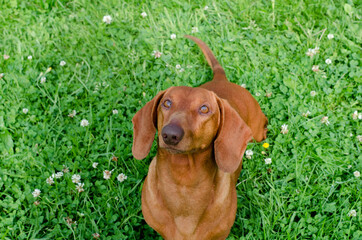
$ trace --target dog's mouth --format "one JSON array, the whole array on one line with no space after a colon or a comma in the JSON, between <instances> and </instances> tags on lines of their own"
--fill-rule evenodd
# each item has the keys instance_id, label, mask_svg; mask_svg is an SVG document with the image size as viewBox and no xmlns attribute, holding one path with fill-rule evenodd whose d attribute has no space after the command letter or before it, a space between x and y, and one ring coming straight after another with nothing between
<instances>
[{"instance_id":1,"label":"dog's mouth","mask_svg":"<svg viewBox=\"0 0 362 240\"><path fill-rule=\"evenodd\" d=\"M190 152L190 150L186 149L183 148L183 147L176 145L171 145L164 143L161 139L158 143L158 148L161 148L165 150L171 154L186 154Z\"/></svg>"},{"instance_id":2,"label":"dog's mouth","mask_svg":"<svg viewBox=\"0 0 362 240\"><path fill-rule=\"evenodd\" d=\"M192 149L184 150L178 149L172 146L166 145L164 146L158 146L161 148L166 150L171 154L192 154L198 152L202 152L206 149Z\"/></svg>"},{"instance_id":3,"label":"dog's mouth","mask_svg":"<svg viewBox=\"0 0 362 240\"><path fill-rule=\"evenodd\" d=\"M165 147L161 147L165 149L170 153L173 154L183 154L188 153L188 151L184 151L184 150L177 149L173 147L166 145Z\"/></svg>"}]
</instances>

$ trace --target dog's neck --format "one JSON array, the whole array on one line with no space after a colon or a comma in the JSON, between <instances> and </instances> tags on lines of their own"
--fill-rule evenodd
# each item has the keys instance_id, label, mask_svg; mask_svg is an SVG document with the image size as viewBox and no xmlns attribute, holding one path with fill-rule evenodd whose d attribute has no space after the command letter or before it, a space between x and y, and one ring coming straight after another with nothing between
<instances>
[{"instance_id":1,"label":"dog's neck","mask_svg":"<svg viewBox=\"0 0 362 240\"><path fill-rule=\"evenodd\" d=\"M213 155L213 149L210 145L206 150L190 153L184 154L171 154L168 150L164 149L158 149L157 158L157 171L161 171L163 172L161 176L165 176L178 185L191 186L195 186L206 180L213 181L214 178L217 171L217 166L214 160Z\"/></svg>"}]
</instances>

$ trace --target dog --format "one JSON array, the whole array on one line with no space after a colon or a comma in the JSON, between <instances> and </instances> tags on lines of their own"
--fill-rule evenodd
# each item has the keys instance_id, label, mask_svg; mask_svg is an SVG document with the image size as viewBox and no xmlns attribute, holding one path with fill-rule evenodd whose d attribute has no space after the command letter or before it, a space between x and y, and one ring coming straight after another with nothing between
<instances>
[{"instance_id":1,"label":"dog","mask_svg":"<svg viewBox=\"0 0 362 240\"><path fill-rule=\"evenodd\" d=\"M259 142L266 138L268 120L262 111L258 103L246 89L228 81L225 72L207 45L198 38L188 35L184 37L191 39L200 47L213 71L213 80L198 87L193 88L184 86L172 87L160 92L133 116L133 139L132 154L137 159L144 159L150 151L157 129L158 133L158 145L157 154L150 163L149 170L142 189L142 211L145 221L165 239L180 240L195 240L226 239L235 220L237 205L236 183L242 167L242 158L248 143L253 139Z\"/></svg>"}]
</instances>

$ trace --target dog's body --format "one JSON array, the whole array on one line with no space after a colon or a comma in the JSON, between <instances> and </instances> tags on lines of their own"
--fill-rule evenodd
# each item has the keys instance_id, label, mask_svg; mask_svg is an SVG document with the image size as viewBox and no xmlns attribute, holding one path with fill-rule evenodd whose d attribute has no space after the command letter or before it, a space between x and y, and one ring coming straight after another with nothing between
<instances>
[{"instance_id":1,"label":"dog's body","mask_svg":"<svg viewBox=\"0 0 362 240\"><path fill-rule=\"evenodd\" d=\"M185 36L196 42L202 50L214 74L213 80L197 88L183 87L172 87L160 93L137 112L133 120L134 130L133 154L138 160L146 157L151 147L157 127L159 133L157 154L150 164L148 175L143 186L142 197L142 211L146 222L166 239L204 240L217 239L225 239L228 235L235 219L237 204L237 198L235 185L241 170L242 158L248 142L253 138L257 141L261 141L266 138L266 131L267 119L261 110L259 105L248 91L235 84L228 82L223 69L215 58L210 49L200 40L191 36Z\"/></svg>"}]
</instances>

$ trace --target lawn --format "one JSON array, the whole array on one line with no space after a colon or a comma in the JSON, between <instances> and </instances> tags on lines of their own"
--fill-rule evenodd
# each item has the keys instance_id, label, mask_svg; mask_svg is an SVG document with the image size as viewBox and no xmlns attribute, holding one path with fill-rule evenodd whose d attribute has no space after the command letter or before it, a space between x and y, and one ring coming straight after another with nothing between
<instances>
[{"instance_id":1,"label":"lawn","mask_svg":"<svg viewBox=\"0 0 362 240\"><path fill-rule=\"evenodd\" d=\"M362 10L357 1L297 0L277 1L243 0L187 1L57 0L0 0L0 239L162 239L144 222L141 211L141 188L152 157L155 153L155 145L146 160L136 161L132 155L132 116L161 90L177 85L198 86L212 78L212 73L202 53L195 44L182 36L187 33L198 37L209 45L224 68L230 81L243 86L256 98L269 120L268 138L260 143L249 143L238 185L238 209L235 222L228 239L362 239L362 160L361 149L362 133L361 22Z\"/></svg>"}]
</instances>

